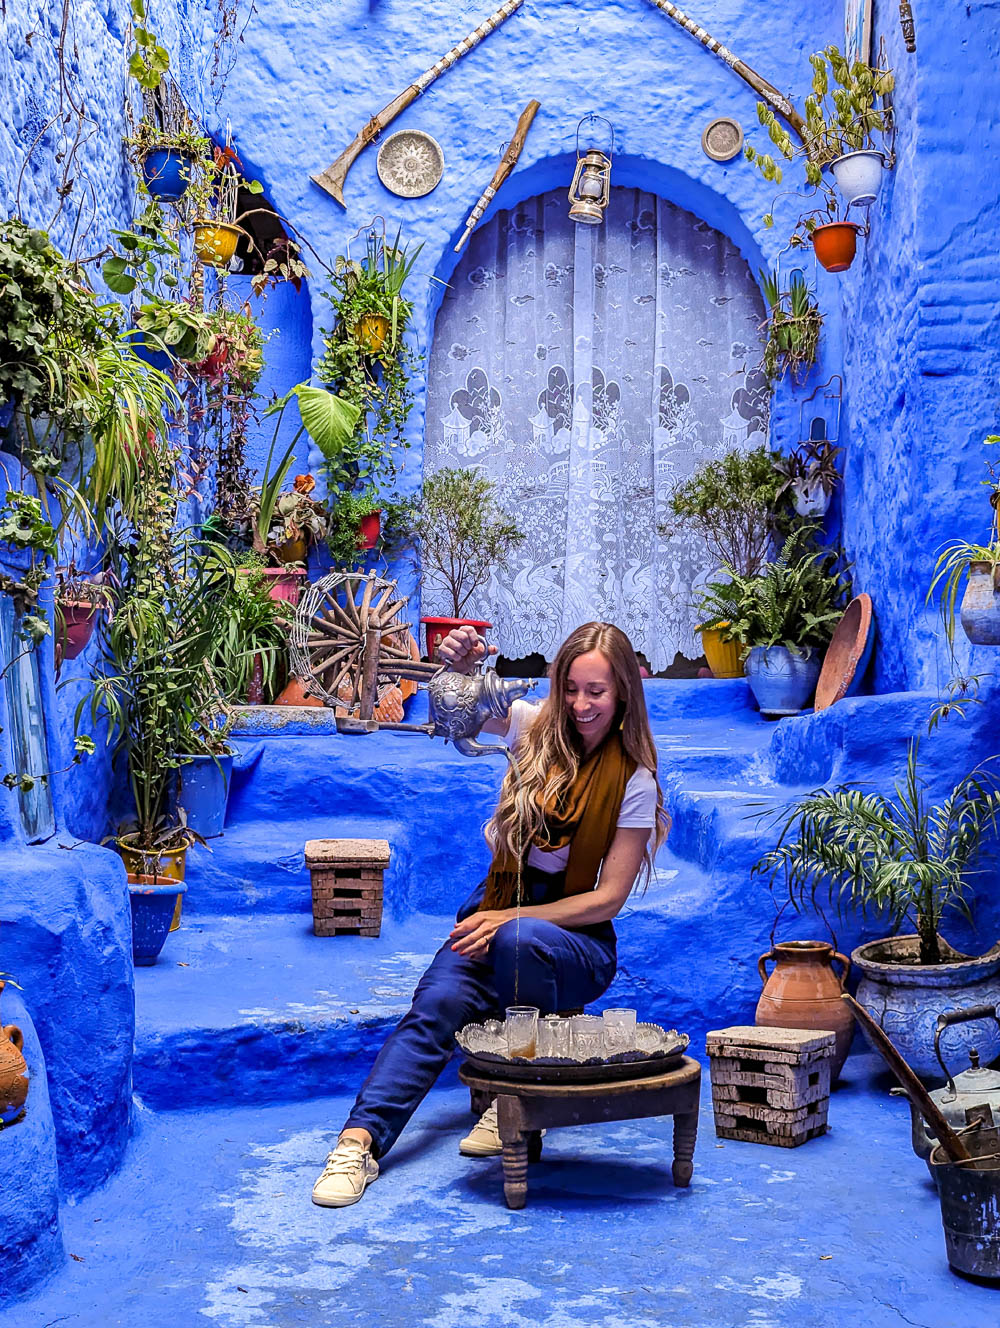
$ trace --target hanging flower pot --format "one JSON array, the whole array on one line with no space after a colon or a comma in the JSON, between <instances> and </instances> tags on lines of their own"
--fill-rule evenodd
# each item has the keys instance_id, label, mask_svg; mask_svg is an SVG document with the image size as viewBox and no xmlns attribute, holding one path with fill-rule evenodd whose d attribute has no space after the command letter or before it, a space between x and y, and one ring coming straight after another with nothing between
<instances>
[{"instance_id":1,"label":"hanging flower pot","mask_svg":"<svg viewBox=\"0 0 1000 1328\"><path fill-rule=\"evenodd\" d=\"M204 219L196 219L193 223L194 252L199 261L213 266L226 267L233 256L242 230L237 226L227 223Z\"/></svg>"},{"instance_id":2,"label":"hanging flower pot","mask_svg":"<svg viewBox=\"0 0 1000 1328\"><path fill-rule=\"evenodd\" d=\"M77 601L56 599L56 644L57 662L76 659L83 651L92 637L101 605L94 601Z\"/></svg>"},{"instance_id":3,"label":"hanging flower pot","mask_svg":"<svg viewBox=\"0 0 1000 1328\"><path fill-rule=\"evenodd\" d=\"M984 561L970 561L968 568L968 578L960 609L960 620L968 638L975 645L1000 645L1000 564Z\"/></svg>"},{"instance_id":4,"label":"hanging flower pot","mask_svg":"<svg viewBox=\"0 0 1000 1328\"><path fill-rule=\"evenodd\" d=\"M835 222L816 227L810 234L818 262L828 271L836 273L849 269L855 258L859 226L851 222Z\"/></svg>"},{"instance_id":5,"label":"hanging flower pot","mask_svg":"<svg viewBox=\"0 0 1000 1328\"><path fill-rule=\"evenodd\" d=\"M881 188L885 157L878 151L863 150L845 154L831 163L830 168L840 192L846 204L870 204L875 200Z\"/></svg>"},{"instance_id":6,"label":"hanging flower pot","mask_svg":"<svg viewBox=\"0 0 1000 1328\"><path fill-rule=\"evenodd\" d=\"M169 373L173 364L173 358L165 349L161 349L157 342L147 340L147 334L138 328L132 328L126 336L133 353L140 359L151 367L165 373Z\"/></svg>"},{"instance_id":7,"label":"hanging flower pot","mask_svg":"<svg viewBox=\"0 0 1000 1328\"><path fill-rule=\"evenodd\" d=\"M820 481L798 480L792 486L794 507L797 514L804 518L817 518L825 515L829 507L832 495Z\"/></svg>"},{"instance_id":8,"label":"hanging flower pot","mask_svg":"<svg viewBox=\"0 0 1000 1328\"><path fill-rule=\"evenodd\" d=\"M381 510L367 514L360 518L357 545L359 551L370 550L375 547L380 534Z\"/></svg>"},{"instance_id":9,"label":"hanging flower pot","mask_svg":"<svg viewBox=\"0 0 1000 1328\"><path fill-rule=\"evenodd\" d=\"M304 563L308 555L309 542L306 537L291 539L272 547L273 554L282 564L291 564Z\"/></svg>"},{"instance_id":10,"label":"hanging flower pot","mask_svg":"<svg viewBox=\"0 0 1000 1328\"><path fill-rule=\"evenodd\" d=\"M153 199L164 202L176 202L184 195L191 181L191 156L177 147L161 147L150 150L142 160L142 171L147 190Z\"/></svg>"},{"instance_id":11,"label":"hanging flower pot","mask_svg":"<svg viewBox=\"0 0 1000 1328\"><path fill-rule=\"evenodd\" d=\"M360 319L355 329L355 338L365 351L371 354L379 354L383 349L391 328L391 322L389 318L379 314L364 314Z\"/></svg>"}]
</instances>

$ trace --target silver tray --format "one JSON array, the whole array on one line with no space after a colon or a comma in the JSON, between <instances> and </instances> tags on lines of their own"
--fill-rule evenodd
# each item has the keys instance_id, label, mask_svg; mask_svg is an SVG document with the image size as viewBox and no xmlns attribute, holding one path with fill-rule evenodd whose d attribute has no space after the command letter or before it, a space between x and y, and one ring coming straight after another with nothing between
<instances>
[{"instance_id":1,"label":"silver tray","mask_svg":"<svg viewBox=\"0 0 1000 1328\"><path fill-rule=\"evenodd\" d=\"M584 1061L562 1058L512 1058L492 1051L470 1050L465 1035L472 1031L481 1029L481 1025L468 1025L456 1034L456 1040L471 1068L492 1078L521 1082L554 1083L597 1083L652 1076L670 1071L678 1066L690 1041L688 1035L647 1023L637 1025L637 1033L659 1034L658 1043L652 1050L622 1052L608 1058L594 1058Z\"/></svg>"}]
</instances>

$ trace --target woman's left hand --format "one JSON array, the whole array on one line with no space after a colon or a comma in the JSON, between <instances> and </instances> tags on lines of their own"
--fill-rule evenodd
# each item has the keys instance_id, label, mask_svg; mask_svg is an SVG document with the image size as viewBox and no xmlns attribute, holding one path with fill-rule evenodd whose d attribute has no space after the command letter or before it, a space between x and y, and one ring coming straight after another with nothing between
<instances>
[{"instance_id":1,"label":"woman's left hand","mask_svg":"<svg viewBox=\"0 0 1000 1328\"><path fill-rule=\"evenodd\" d=\"M513 910L485 910L475 912L455 925L450 934L453 941L452 950L464 956L480 959L484 958L496 932L502 924L512 919L514 915Z\"/></svg>"}]
</instances>

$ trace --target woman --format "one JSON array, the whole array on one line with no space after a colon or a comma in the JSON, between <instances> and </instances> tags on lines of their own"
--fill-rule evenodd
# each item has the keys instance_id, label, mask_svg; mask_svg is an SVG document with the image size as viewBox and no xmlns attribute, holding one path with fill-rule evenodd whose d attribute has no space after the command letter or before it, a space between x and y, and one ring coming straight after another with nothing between
<instances>
[{"instance_id":1,"label":"woman","mask_svg":"<svg viewBox=\"0 0 1000 1328\"><path fill-rule=\"evenodd\" d=\"M616 972L616 939L612 923L641 873L648 879L652 860L669 827L656 777L656 757L637 660L627 636L611 624L591 623L574 630L560 648L550 670L550 696L538 706L515 700L509 718L487 721L484 731L506 737L517 763L503 780L498 806L485 832L494 854L489 875L460 909L454 928L418 984L411 1008L384 1045L312 1193L315 1203L336 1208L358 1202L383 1157L453 1054L455 1032L467 1023L498 1015L515 1002L537 1006L543 1014L584 1006L604 993ZM440 656L455 669L466 673L485 656L486 646L471 626L453 630L439 645ZM487 1156L501 1152L493 1106L459 1146L466 1155ZM518 863L522 861L521 908L517 918Z\"/></svg>"}]
</instances>

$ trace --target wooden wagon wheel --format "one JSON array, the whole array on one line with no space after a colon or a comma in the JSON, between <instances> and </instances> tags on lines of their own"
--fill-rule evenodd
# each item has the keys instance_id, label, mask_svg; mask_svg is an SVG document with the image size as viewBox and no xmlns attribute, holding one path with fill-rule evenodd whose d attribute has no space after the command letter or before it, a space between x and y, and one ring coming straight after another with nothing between
<instances>
[{"instance_id":1,"label":"wooden wagon wheel","mask_svg":"<svg viewBox=\"0 0 1000 1328\"><path fill-rule=\"evenodd\" d=\"M311 585L299 604L291 634L291 655L294 672L305 683L307 692L321 699L327 706L358 710L362 718L371 718L372 710L399 676L398 670L411 662L410 624L399 617L409 597L400 597L396 583L369 572L331 573Z\"/></svg>"}]
</instances>

